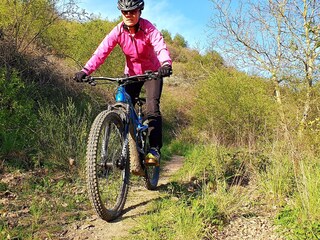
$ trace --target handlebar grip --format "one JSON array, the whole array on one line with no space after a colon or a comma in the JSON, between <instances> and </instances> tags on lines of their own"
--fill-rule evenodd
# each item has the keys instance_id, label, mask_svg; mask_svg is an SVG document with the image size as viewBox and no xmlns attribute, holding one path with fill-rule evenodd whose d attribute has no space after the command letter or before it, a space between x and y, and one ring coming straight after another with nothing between
<instances>
[{"instance_id":1,"label":"handlebar grip","mask_svg":"<svg viewBox=\"0 0 320 240\"><path fill-rule=\"evenodd\" d=\"M81 80L83 81L81 82L89 82L91 78L91 76L87 76Z\"/></svg>"},{"instance_id":2,"label":"handlebar grip","mask_svg":"<svg viewBox=\"0 0 320 240\"><path fill-rule=\"evenodd\" d=\"M94 80L91 76L88 76L84 78L83 81L84 82L90 84L92 86L96 86L96 82Z\"/></svg>"}]
</instances>

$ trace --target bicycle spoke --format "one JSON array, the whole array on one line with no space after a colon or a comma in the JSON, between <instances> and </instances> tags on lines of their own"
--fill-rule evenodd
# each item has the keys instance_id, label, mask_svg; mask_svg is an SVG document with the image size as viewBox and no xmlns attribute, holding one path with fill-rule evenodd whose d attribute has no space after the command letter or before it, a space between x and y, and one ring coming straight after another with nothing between
<instances>
[{"instance_id":1,"label":"bicycle spoke","mask_svg":"<svg viewBox=\"0 0 320 240\"><path fill-rule=\"evenodd\" d=\"M87 158L88 174L88 183L90 196L96 211L102 218L108 221L113 219L119 215L123 207L127 195L128 185L127 177L129 173L128 166L124 167L120 167L119 162L125 162L123 154L124 143L123 134L123 128L121 119L118 114L111 112L105 112L96 122L95 120L97 126L90 133L93 142L89 141Z\"/></svg>"}]
</instances>

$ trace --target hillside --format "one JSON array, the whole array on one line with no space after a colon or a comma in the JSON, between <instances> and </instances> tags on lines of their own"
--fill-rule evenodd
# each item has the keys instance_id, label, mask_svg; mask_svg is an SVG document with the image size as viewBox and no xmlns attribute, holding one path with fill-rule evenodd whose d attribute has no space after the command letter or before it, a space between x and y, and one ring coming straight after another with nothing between
<instances>
[{"instance_id":1,"label":"hillside","mask_svg":"<svg viewBox=\"0 0 320 240\"><path fill-rule=\"evenodd\" d=\"M319 156L320 143L319 132L320 126L318 102L319 98L319 82L313 82L307 88L303 74L280 75L284 79L278 82L272 77L250 75L227 65L224 59L228 53L219 53L210 48L202 55L198 50L189 48L182 35L173 36L164 28L163 33L173 60L173 75L165 80L161 105L164 121L163 169L169 165L173 156L183 156L183 166L167 179L166 187L160 187L154 194L161 194L149 204L145 214L139 217L139 222L127 230L127 239L260 239L272 233L275 239L317 239L320 235L320 212L318 207L320 196L319 180L320 175ZM85 155L88 132L94 117L112 101L113 86L93 87L72 81L73 74L81 68L104 36L118 21L108 21L84 13L68 1L4 1L0 3L0 156L0 239L71 239L70 227L90 220L92 209L86 195L85 170ZM124 59L120 49L116 48L96 75L122 76ZM141 188L140 179L132 179L132 190ZM136 210L144 209L144 202L141 196ZM89 232L91 222L84 226Z\"/></svg>"}]
</instances>

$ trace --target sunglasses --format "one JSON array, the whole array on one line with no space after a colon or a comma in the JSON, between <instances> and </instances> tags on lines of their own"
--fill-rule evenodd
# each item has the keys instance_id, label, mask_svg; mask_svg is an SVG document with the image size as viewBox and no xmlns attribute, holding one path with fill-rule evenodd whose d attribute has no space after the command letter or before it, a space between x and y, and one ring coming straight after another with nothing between
<instances>
[{"instance_id":1,"label":"sunglasses","mask_svg":"<svg viewBox=\"0 0 320 240\"><path fill-rule=\"evenodd\" d=\"M136 10L126 11L123 10L121 11L123 15L130 15L128 14L132 15L136 15L138 11L138 9L134 9Z\"/></svg>"}]
</instances>

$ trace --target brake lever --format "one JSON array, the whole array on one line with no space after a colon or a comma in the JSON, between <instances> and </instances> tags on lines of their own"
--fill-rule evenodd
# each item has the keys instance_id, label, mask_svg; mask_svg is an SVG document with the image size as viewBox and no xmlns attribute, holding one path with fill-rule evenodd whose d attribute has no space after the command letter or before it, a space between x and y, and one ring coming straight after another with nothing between
<instances>
[{"instance_id":1,"label":"brake lever","mask_svg":"<svg viewBox=\"0 0 320 240\"><path fill-rule=\"evenodd\" d=\"M92 86L96 86L96 83L94 79L90 76L89 76L85 78L84 81L85 82L91 85Z\"/></svg>"},{"instance_id":2,"label":"brake lever","mask_svg":"<svg viewBox=\"0 0 320 240\"><path fill-rule=\"evenodd\" d=\"M145 74L149 75L148 76L148 79L151 80L159 77L159 75L157 71L153 72L155 71L148 70L144 72L146 73Z\"/></svg>"}]
</instances>

